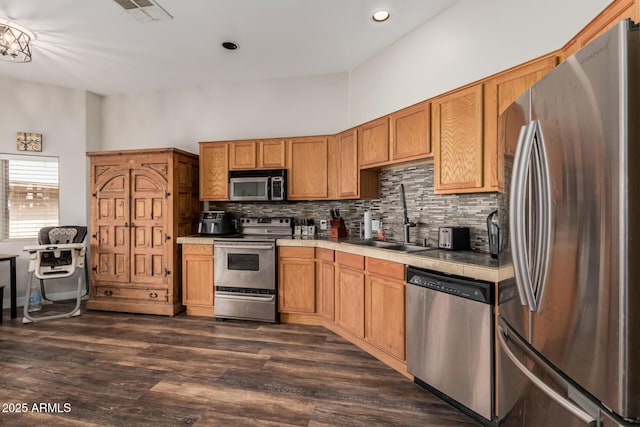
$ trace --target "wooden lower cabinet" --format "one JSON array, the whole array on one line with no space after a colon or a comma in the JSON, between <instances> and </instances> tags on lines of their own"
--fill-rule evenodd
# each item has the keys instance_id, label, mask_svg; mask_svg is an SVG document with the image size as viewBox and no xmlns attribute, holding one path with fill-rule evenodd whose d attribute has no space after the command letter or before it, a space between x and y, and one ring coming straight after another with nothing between
<instances>
[{"instance_id":1,"label":"wooden lower cabinet","mask_svg":"<svg viewBox=\"0 0 640 427\"><path fill-rule=\"evenodd\" d=\"M280 247L279 252L278 293L278 304L280 313L316 313L316 288L315 271L316 267L315 256L315 249L311 247Z\"/></svg>"},{"instance_id":2,"label":"wooden lower cabinet","mask_svg":"<svg viewBox=\"0 0 640 427\"><path fill-rule=\"evenodd\" d=\"M319 289L319 302L318 311L321 316L328 320L334 321L335 317L335 280L334 251L332 250L319 248L316 250L317 256L317 273L316 278Z\"/></svg>"},{"instance_id":3,"label":"wooden lower cabinet","mask_svg":"<svg viewBox=\"0 0 640 427\"><path fill-rule=\"evenodd\" d=\"M366 258L365 299L365 340L399 360L405 360L405 294L404 265L372 258Z\"/></svg>"},{"instance_id":4,"label":"wooden lower cabinet","mask_svg":"<svg viewBox=\"0 0 640 427\"><path fill-rule=\"evenodd\" d=\"M214 317L214 267L213 246L205 244L184 244L182 247L182 281L183 303L187 308L187 315L205 316Z\"/></svg>"},{"instance_id":5,"label":"wooden lower cabinet","mask_svg":"<svg viewBox=\"0 0 640 427\"><path fill-rule=\"evenodd\" d=\"M360 338L364 338L365 330L364 326L365 312L365 300L364 302L365 291L364 256L349 254L341 252L336 252L335 281L335 320L336 324Z\"/></svg>"}]
</instances>

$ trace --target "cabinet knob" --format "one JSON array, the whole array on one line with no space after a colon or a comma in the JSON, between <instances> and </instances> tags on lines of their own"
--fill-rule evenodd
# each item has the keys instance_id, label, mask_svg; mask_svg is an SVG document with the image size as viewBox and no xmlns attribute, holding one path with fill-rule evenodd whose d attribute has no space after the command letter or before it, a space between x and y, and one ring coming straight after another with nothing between
<instances>
[{"instance_id":1,"label":"cabinet knob","mask_svg":"<svg viewBox=\"0 0 640 427\"><path fill-rule=\"evenodd\" d=\"M104 293L105 296L112 296L112 291L110 290L105 290Z\"/></svg>"},{"instance_id":2,"label":"cabinet knob","mask_svg":"<svg viewBox=\"0 0 640 427\"><path fill-rule=\"evenodd\" d=\"M157 298L158 296L159 295L155 292L151 292L150 294L149 292L149 297L152 298Z\"/></svg>"}]
</instances>

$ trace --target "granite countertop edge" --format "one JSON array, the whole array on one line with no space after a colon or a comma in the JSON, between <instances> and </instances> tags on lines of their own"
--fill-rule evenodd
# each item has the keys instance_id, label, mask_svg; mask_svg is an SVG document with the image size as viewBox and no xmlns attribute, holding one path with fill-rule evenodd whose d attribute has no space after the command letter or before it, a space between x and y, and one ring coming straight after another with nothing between
<instances>
[{"instance_id":1,"label":"granite countertop edge","mask_svg":"<svg viewBox=\"0 0 640 427\"><path fill-rule=\"evenodd\" d=\"M293 238L278 239L276 245L281 246L314 247L334 250L396 262L420 268L428 269L448 274L452 274L469 278L494 282L499 282L513 277L513 268L511 264L498 266L498 261L491 261L489 254L484 254L468 251L453 252L431 248L427 251L419 252L400 252L379 248L354 244L354 240L362 240L346 238L341 239L318 237L291 237ZM216 237L204 236L184 236L177 238L177 244L214 244ZM441 259L445 257L458 259ZM495 262L495 266L487 265Z\"/></svg>"}]
</instances>

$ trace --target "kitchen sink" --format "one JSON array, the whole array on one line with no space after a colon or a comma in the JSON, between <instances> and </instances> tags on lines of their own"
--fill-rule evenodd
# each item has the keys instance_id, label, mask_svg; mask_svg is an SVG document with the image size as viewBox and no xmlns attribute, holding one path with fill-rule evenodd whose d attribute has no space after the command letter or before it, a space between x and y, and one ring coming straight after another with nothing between
<instances>
[{"instance_id":1,"label":"kitchen sink","mask_svg":"<svg viewBox=\"0 0 640 427\"><path fill-rule=\"evenodd\" d=\"M417 245L406 244L403 244L399 245L391 246L384 248L387 249L405 252L414 252L430 250L436 249L438 248L431 248L423 246Z\"/></svg>"},{"instance_id":2,"label":"kitchen sink","mask_svg":"<svg viewBox=\"0 0 640 427\"><path fill-rule=\"evenodd\" d=\"M403 244L396 242L373 240L362 240L358 241L353 241L348 243L363 246L375 247L402 252L414 252L437 249L418 245L407 244Z\"/></svg>"},{"instance_id":3,"label":"kitchen sink","mask_svg":"<svg viewBox=\"0 0 640 427\"><path fill-rule=\"evenodd\" d=\"M399 245L398 243L394 242L375 240L362 240L358 241L352 241L347 243L363 246L368 246L373 247L384 248L389 249L387 248L395 247Z\"/></svg>"}]
</instances>

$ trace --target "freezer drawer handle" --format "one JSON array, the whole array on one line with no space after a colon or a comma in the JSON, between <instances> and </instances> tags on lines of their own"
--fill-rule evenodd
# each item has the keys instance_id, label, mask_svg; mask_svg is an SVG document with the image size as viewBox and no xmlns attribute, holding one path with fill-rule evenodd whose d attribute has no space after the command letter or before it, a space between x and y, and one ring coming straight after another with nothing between
<instances>
[{"instance_id":1,"label":"freezer drawer handle","mask_svg":"<svg viewBox=\"0 0 640 427\"><path fill-rule=\"evenodd\" d=\"M216 296L221 300L232 300L236 301L257 302L273 302L276 298L273 296L267 296L263 297L257 296L245 296L232 293L222 292L216 292Z\"/></svg>"},{"instance_id":2,"label":"freezer drawer handle","mask_svg":"<svg viewBox=\"0 0 640 427\"><path fill-rule=\"evenodd\" d=\"M545 393L568 411L591 427L596 427L598 424L596 418L589 414L569 400L559 394L531 372L513 353L509 347L505 339L505 331L500 325L498 336L501 348L518 369L532 382Z\"/></svg>"}]
</instances>

